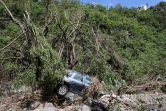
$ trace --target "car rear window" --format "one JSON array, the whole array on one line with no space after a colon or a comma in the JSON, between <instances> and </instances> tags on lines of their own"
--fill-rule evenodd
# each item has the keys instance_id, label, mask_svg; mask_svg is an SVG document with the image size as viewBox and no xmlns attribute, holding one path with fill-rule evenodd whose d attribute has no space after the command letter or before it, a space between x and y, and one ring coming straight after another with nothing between
<instances>
[{"instance_id":1,"label":"car rear window","mask_svg":"<svg viewBox=\"0 0 166 111\"><path fill-rule=\"evenodd\" d=\"M83 80L83 75L79 74L80 73L76 73L74 77L74 79L75 79L82 82Z\"/></svg>"},{"instance_id":2,"label":"car rear window","mask_svg":"<svg viewBox=\"0 0 166 111\"><path fill-rule=\"evenodd\" d=\"M84 83L85 82L87 84L91 84L92 80L88 77L86 75Z\"/></svg>"}]
</instances>

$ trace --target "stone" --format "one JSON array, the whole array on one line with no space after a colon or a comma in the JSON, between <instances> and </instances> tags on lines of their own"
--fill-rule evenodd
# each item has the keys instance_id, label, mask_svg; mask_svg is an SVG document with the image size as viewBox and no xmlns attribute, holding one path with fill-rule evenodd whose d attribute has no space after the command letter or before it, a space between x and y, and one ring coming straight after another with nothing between
<instances>
[{"instance_id":1,"label":"stone","mask_svg":"<svg viewBox=\"0 0 166 111\"><path fill-rule=\"evenodd\" d=\"M68 100L74 101L78 96L78 95L71 92L68 92L65 96L65 98L70 99Z\"/></svg>"},{"instance_id":2,"label":"stone","mask_svg":"<svg viewBox=\"0 0 166 111\"><path fill-rule=\"evenodd\" d=\"M45 107L51 107L55 108L53 104L49 102L46 102L45 105Z\"/></svg>"},{"instance_id":3,"label":"stone","mask_svg":"<svg viewBox=\"0 0 166 111\"><path fill-rule=\"evenodd\" d=\"M65 107L63 111L78 111L76 110L80 109L81 106L73 105Z\"/></svg>"},{"instance_id":4,"label":"stone","mask_svg":"<svg viewBox=\"0 0 166 111\"><path fill-rule=\"evenodd\" d=\"M6 111L17 111L14 109L10 108Z\"/></svg>"},{"instance_id":5,"label":"stone","mask_svg":"<svg viewBox=\"0 0 166 111\"><path fill-rule=\"evenodd\" d=\"M56 111L56 109L52 103L48 102L46 102L44 107L42 111Z\"/></svg>"},{"instance_id":6,"label":"stone","mask_svg":"<svg viewBox=\"0 0 166 111\"><path fill-rule=\"evenodd\" d=\"M113 95L112 93L112 97L115 98L118 96L114 94Z\"/></svg>"},{"instance_id":7,"label":"stone","mask_svg":"<svg viewBox=\"0 0 166 111\"><path fill-rule=\"evenodd\" d=\"M55 109L51 107L43 107L45 108L41 111L55 111Z\"/></svg>"},{"instance_id":8,"label":"stone","mask_svg":"<svg viewBox=\"0 0 166 111\"><path fill-rule=\"evenodd\" d=\"M91 106L91 111L108 111L107 106L106 108L105 104L101 103L100 101L94 100L93 99Z\"/></svg>"},{"instance_id":9,"label":"stone","mask_svg":"<svg viewBox=\"0 0 166 111\"><path fill-rule=\"evenodd\" d=\"M43 110L44 106L45 105L41 104L36 108L39 109L41 111Z\"/></svg>"},{"instance_id":10,"label":"stone","mask_svg":"<svg viewBox=\"0 0 166 111\"><path fill-rule=\"evenodd\" d=\"M42 111L39 109L34 109L36 110L32 110L35 111Z\"/></svg>"},{"instance_id":11,"label":"stone","mask_svg":"<svg viewBox=\"0 0 166 111\"><path fill-rule=\"evenodd\" d=\"M23 111L27 111L29 109L25 108L24 107Z\"/></svg>"},{"instance_id":12,"label":"stone","mask_svg":"<svg viewBox=\"0 0 166 111\"><path fill-rule=\"evenodd\" d=\"M108 106L110 102L109 101L111 96L107 94L105 95L103 95L99 100L101 103L105 105L105 107L109 107Z\"/></svg>"},{"instance_id":13,"label":"stone","mask_svg":"<svg viewBox=\"0 0 166 111\"><path fill-rule=\"evenodd\" d=\"M25 98L24 95L20 96L18 99L19 101L24 99Z\"/></svg>"},{"instance_id":14,"label":"stone","mask_svg":"<svg viewBox=\"0 0 166 111\"><path fill-rule=\"evenodd\" d=\"M22 86L18 89L14 89L13 92L15 93L24 92L28 91L26 92L31 91L32 91L32 88L29 86Z\"/></svg>"},{"instance_id":15,"label":"stone","mask_svg":"<svg viewBox=\"0 0 166 111\"><path fill-rule=\"evenodd\" d=\"M85 105L84 105L77 111L91 111L91 108L89 106Z\"/></svg>"},{"instance_id":16,"label":"stone","mask_svg":"<svg viewBox=\"0 0 166 111\"><path fill-rule=\"evenodd\" d=\"M36 109L40 104L40 102L38 101L33 102L30 106L30 109Z\"/></svg>"}]
</instances>

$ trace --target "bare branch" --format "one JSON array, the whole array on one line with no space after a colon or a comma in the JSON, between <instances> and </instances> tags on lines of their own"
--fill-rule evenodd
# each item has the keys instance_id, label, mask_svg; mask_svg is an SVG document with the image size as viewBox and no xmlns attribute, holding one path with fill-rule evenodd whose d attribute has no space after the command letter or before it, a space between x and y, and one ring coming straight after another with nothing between
<instances>
[{"instance_id":1,"label":"bare branch","mask_svg":"<svg viewBox=\"0 0 166 111\"><path fill-rule=\"evenodd\" d=\"M12 52L14 51L12 50L8 50L4 51L1 51L1 53Z\"/></svg>"},{"instance_id":2,"label":"bare branch","mask_svg":"<svg viewBox=\"0 0 166 111\"><path fill-rule=\"evenodd\" d=\"M0 60L4 60L13 59L21 59L23 57L10 57L8 58L0 58Z\"/></svg>"},{"instance_id":3,"label":"bare branch","mask_svg":"<svg viewBox=\"0 0 166 111\"><path fill-rule=\"evenodd\" d=\"M27 23L28 25L30 21L30 15L29 15L27 10L25 10L24 13L24 17Z\"/></svg>"},{"instance_id":4,"label":"bare branch","mask_svg":"<svg viewBox=\"0 0 166 111\"><path fill-rule=\"evenodd\" d=\"M26 32L25 31L23 24L14 18L14 17L6 5L2 0L0 0L0 1L6 9L10 16L12 21L21 28L22 32Z\"/></svg>"},{"instance_id":5,"label":"bare branch","mask_svg":"<svg viewBox=\"0 0 166 111\"><path fill-rule=\"evenodd\" d=\"M68 35L67 38L69 38L77 28L79 24L79 20L78 23L76 25Z\"/></svg>"},{"instance_id":6,"label":"bare branch","mask_svg":"<svg viewBox=\"0 0 166 111\"><path fill-rule=\"evenodd\" d=\"M26 31L22 33L12 41L7 45L1 49L0 48L0 52L7 48L8 47L12 44L19 38L27 32L28 31Z\"/></svg>"},{"instance_id":7,"label":"bare branch","mask_svg":"<svg viewBox=\"0 0 166 111\"><path fill-rule=\"evenodd\" d=\"M95 47L98 54L99 48L98 38L94 31L93 27L91 27L92 33L93 31L93 35L95 38L96 45L95 43L96 47Z\"/></svg>"},{"instance_id":8,"label":"bare branch","mask_svg":"<svg viewBox=\"0 0 166 111\"><path fill-rule=\"evenodd\" d=\"M12 19L8 18L0 18L0 21L10 21Z\"/></svg>"},{"instance_id":9,"label":"bare branch","mask_svg":"<svg viewBox=\"0 0 166 111\"><path fill-rule=\"evenodd\" d=\"M84 25L90 27L94 37L95 37L95 42L96 48L95 46L97 53L98 53L100 46L99 48L98 35L96 35L96 34L93 27L91 25L83 23L80 23L80 25Z\"/></svg>"},{"instance_id":10,"label":"bare branch","mask_svg":"<svg viewBox=\"0 0 166 111\"><path fill-rule=\"evenodd\" d=\"M55 13L55 14L48 22L43 29L44 35L47 35L48 31L48 27L52 21L56 19L57 17L57 13Z\"/></svg>"},{"instance_id":11,"label":"bare branch","mask_svg":"<svg viewBox=\"0 0 166 111\"><path fill-rule=\"evenodd\" d=\"M59 50L58 55L61 56L62 56L62 53L64 49L64 45L63 42Z\"/></svg>"},{"instance_id":12,"label":"bare branch","mask_svg":"<svg viewBox=\"0 0 166 111\"><path fill-rule=\"evenodd\" d=\"M71 64L66 67L67 69L71 69L79 62L77 60L74 60Z\"/></svg>"},{"instance_id":13,"label":"bare branch","mask_svg":"<svg viewBox=\"0 0 166 111\"><path fill-rule=\"evenodd\" d=\"M1 51L1 53L8 53L13 52L21 55L21 53L20 52L16 52L13 50L4 50L6 51Z\"/></svg>"}]
</instances>

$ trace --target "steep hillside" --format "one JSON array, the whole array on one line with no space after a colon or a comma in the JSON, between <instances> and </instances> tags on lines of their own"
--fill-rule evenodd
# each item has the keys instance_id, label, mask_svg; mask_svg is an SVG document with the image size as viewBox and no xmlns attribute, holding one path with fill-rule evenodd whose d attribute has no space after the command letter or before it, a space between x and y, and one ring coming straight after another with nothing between
<instances>
[{"instance_id":1,"label":"steep hillside","mask_svg":"<svg viewBox=\"0 0 166 111\"><path fill-rule=\"evenodd\" d=\"M165 20L166 12L166 2L161 2L155 6L149 8L145 11L140 11L136 8L132 8L122 7L121 5L117 5L108 9L105 7L100 5L82 4L78 2L66 2L66 0L62 0L58 2L55 2L51 0L30 0L24 1L4 0L0 2L0 53L0 77L2 82L13 81L16 86L27 85L36 86L35 84L52 90L65 73L65 69L71 69L86 73L92 76L97 76L100 81L104 81L107 85L109 89L115 88L119 85L141 84L152 80L155 81L163 81L166 73L166 18Z\"/></svg>"}]
</instances>

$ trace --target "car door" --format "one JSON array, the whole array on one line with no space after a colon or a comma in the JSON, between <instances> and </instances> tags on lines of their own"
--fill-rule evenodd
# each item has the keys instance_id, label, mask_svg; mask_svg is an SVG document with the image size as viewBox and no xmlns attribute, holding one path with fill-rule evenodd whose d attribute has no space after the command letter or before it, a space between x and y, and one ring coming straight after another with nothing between
<instances>
[{"instance_id":1,"label":"car door","mask_svg":"<svg viewBox=\"0 0 166 111\"><path fill-rule=\"evenodd\" d=\"M73 78L72 85L73 83L72 87L73 89L72 90L76 92L80 93L84 87L83 82L83 75L79 73L76 73Z\"/></svg>"}]
</instances>

